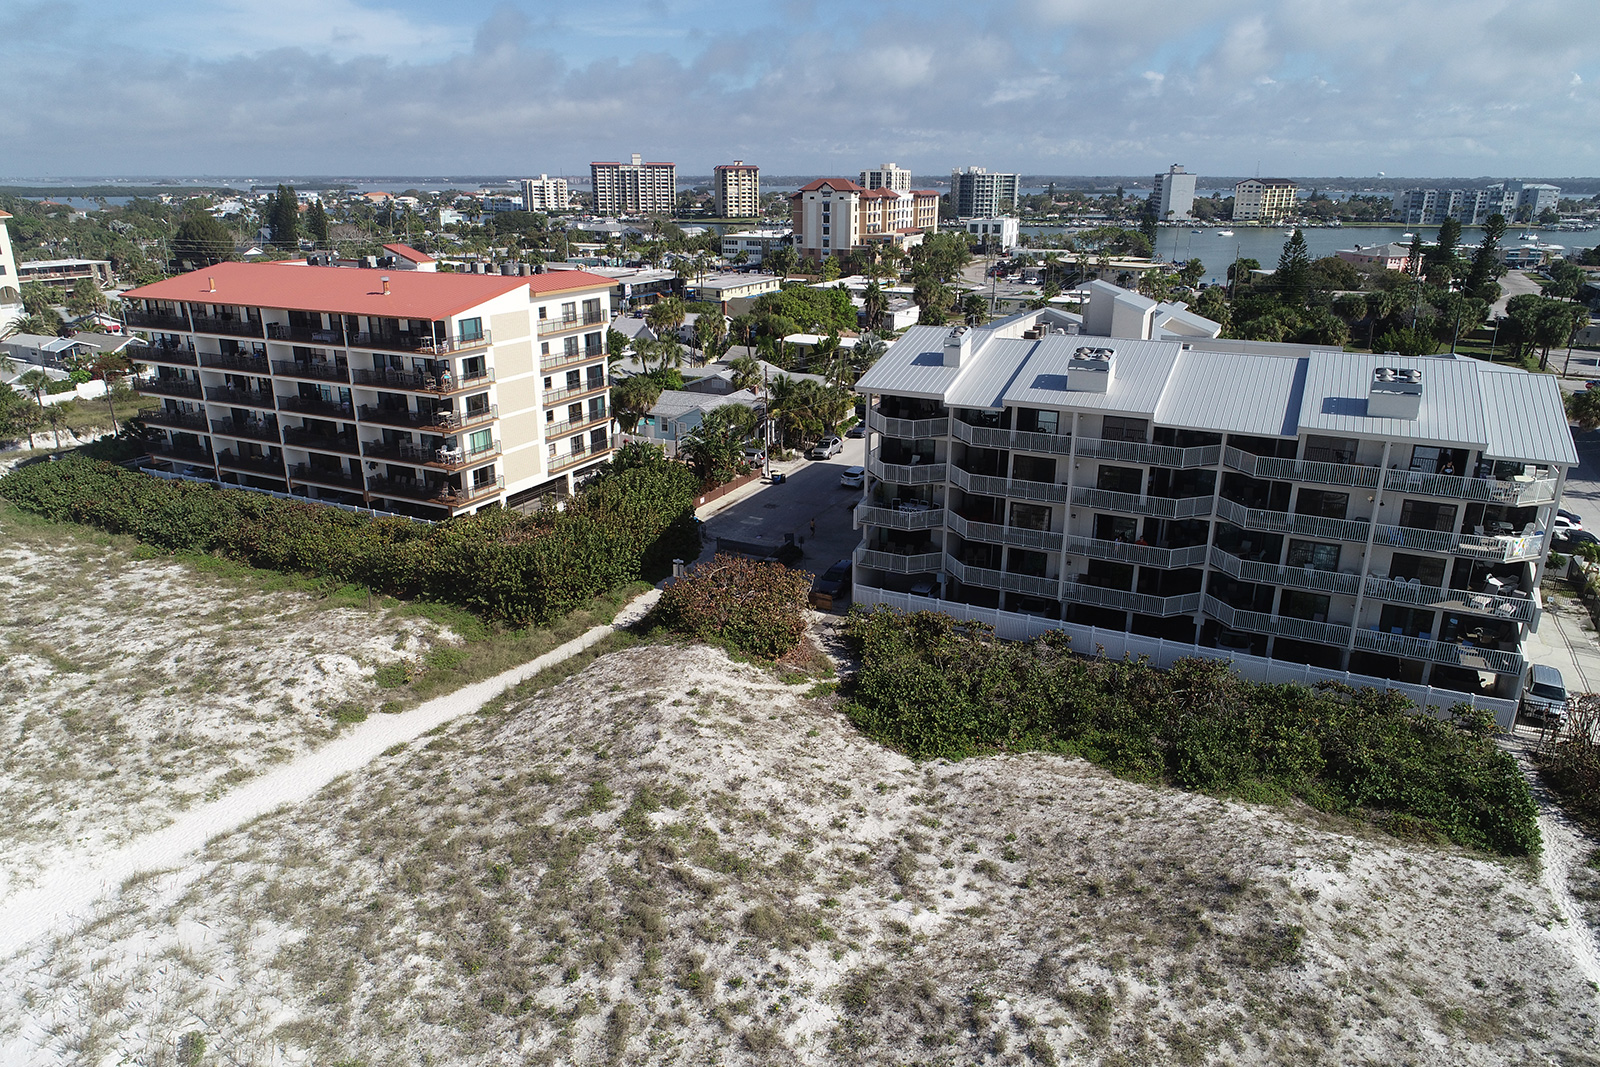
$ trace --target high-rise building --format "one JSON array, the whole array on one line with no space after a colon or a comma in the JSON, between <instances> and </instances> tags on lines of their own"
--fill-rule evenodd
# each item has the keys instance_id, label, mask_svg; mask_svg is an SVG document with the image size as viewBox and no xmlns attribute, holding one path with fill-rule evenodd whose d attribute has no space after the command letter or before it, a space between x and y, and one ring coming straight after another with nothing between
<instances>
[{"instance_id":1,"label":"high-rise building","mask_svg":"<svg viewBox=\"0 0 1600 1067\"><path fill-rule=\"evenodd\" d=\"M1020 175L1012 173L989 173L984 168L969 167L952 171L951 196L956 215L961 218L1002 216L1014 207L1020 194Z\"/></svg>"},{"instance_id":2,"label":"high-rise building","mask_svg":"<svg viewBox=\"0 0 1600 1067\"><path fill-rule=\"evenodd\" d=\"M714 195L717 214L724 218L742 218L755 217L760 214L760 186L759 167L745 164L741 159L730 165L719 165L714 168Z\"/></svg>"},{"instance_id":3,"label":"high-rise building","mask_svg":"<svg viewBox=\"0 0 1600 1067\"><path fill-rule=\"evenodd\" d=\"M1395 197L1392 215L1395 220L1410 225L1442 223L1446 218L1453 218L1465 225L1481 225L1491 214L1499 214L1509 221L1533 221L1543 210L1555 208L1559 201L1560 188L1549 184L1505 180L1476 190L1419 188L1405 190Z\"/></svg>"},{"instance_id":4,"label":"high-rise building","mask_svg":"<svg viewBox=\"0 0 1600 1067\"><path fill-rule=\"evenodd\" d=\"M882 164L879 168L861 171L859 184L865 189L888 189L898 192L911 192L912 172L891 162Z\"/></svg>"},{"instance_id":5,"label":"high-rise building","mask_svg":"<svg viewBox=\"0 0 1600 1067\"><path fill-rule=\"evenodd\" d=\"M556 483L607 459L614 448L604 345L613 280L577 270L493 275L228 262L131 290L124 295L127 325L148 337L136 360L154 370L133 380L136 390L163 403L143 419L159 436L150 454L178 474L434 519L468 513Z\"/></svg>"},{"instance_id":6,"label":"high-rise building","mask_svg":"<svg viewBox=\"0 0 1600 1067\"><path fill-rule=\"evenodd\" d=\"M1297 186L1291 180L1271 178L1265 179L1252 178L1237 183L1235 187L1233 213L1233 221L1256 221L1269 224L1276 223L1293 213L1296 201Z\"/></svg>"},{"instance_id":7,"label":"high-rise building","mask_svg":"<svg viewBox=\"0 0 1600 1067\"><path fill-rule=\"evenodd\" d=\"M591 162L591 175L596 213L606 215L637 215L651 213L673 213L677 204L676 175L675 164L670 162L644 162L639 154L633 153L630 163L606 162Z\"/></svg>"},{"instance_id":8,"label":"high-rise building","mask_svg":"<svg viewBox=\"0 0 1600 1067\"><path fill-rule=\"evenodd\" d=\"M1187 173L1182 165L1175 164L1170 167L1168 172L1155 175L1149 201L1158 221L1192 219L1192 208L1196 184L1196 175Z\"/></svg>"},{"instance_id":9,"label":"high-rise building","mask_svg":"<svg viewBox=\"0 0 1600 1067\"><path fill-rule=\"evenodd\" d=\"M0 330L4 330L13 322L23 317L25 313L20 291L21 285L6 222L13 215L0 209Z\"/></svg>"},{"instance_id":10,"label":"high-rise building","mask_svg":"<svg viewBox=\"0 0 1600 1067\"><path fill-rule=\"evenodd\" d=\"M550 212L567 210L569 204L569 195L567 181L563 178L550 179L547 174L541 174L537 180L522 180L521 185L523 210L527 211Z\"/></svg>"},{"instance_id":11,"label":"high-rise building","mask_svg":"<svg viewBox=\"0 0 1600 1067\"><path fill-rule=\"evenodd\" d=\"M903 249L920 241L922 233L938 228L938 193L929 189L898 192L885 188L868 190L847 179L817 179L791 195L791 216L796 252L812 260L844 255L854 248L870 244L884 244Z\"/></svg>"}]
</instances>

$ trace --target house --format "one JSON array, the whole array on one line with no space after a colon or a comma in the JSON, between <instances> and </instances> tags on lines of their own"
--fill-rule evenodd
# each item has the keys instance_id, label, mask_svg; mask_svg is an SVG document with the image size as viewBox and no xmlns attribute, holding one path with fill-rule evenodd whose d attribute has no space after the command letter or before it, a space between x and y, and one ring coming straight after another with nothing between
<instances>
[{"instance_id":1,"label":"house","mask_svg":"<svg viewBox=\"0 0 1600 1067\"><path fill-rule=\"evenodd\" d=\"M676 456L680 442L701 425L707 413L730 403L743 405L761 414L765 411L765 404L755 391L747 390L718 393L668 389L663 391L648 415L641 419L630 439L643 441L662 446L668 456Z\"/></svg>"},{"instance_id":2,"label":"house","mask_svg":"<svg viewBox=\"0 0 1600 1067\"><path fill-rule=\"evenodd\" d=\"M126 292L127 322L149 342L137 360L152 369L133 382L140 392L162 399L162 408L144 420L161 434L151 453L152 463L184 475L437 520L515 502L561 483L571 490L575 477L607 459L614 446L604 348L612 281L577 271L532 275L494 275L260 263L223 263Z\"/></svg>"},{"instance_id":3,"label":"house","mask_svg":"<svg viewBox=\"0 0 1600 1067\"><path fill-rule=\"evenodd\" d=\"M1360 266L1371 266L1383 269L1404 272L1409 270L1410 246L1402 243L1388 243L1379 245L1365 246L1358 245L1351 249L1343 249L1336 252L1337 258Z\"/></svg>"},{"instance_id":4,"label":"house","mask_svg":"<svg viewBox=\"0 0 1600 1067\"><path fill-rule=\"evenodd\" d=\"M685 287L687 300L717 303L725 315L740 314L760 295L781 290L781 280L775 276L740 273L719 273L686 280Z\"/></svg>"}]
</instances>

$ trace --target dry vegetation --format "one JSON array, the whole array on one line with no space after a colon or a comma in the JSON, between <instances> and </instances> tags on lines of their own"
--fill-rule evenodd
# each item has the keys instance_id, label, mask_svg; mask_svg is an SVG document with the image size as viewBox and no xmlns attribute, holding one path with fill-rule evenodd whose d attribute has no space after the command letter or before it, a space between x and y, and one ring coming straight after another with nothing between
<instances>
[{"instance_id":1,"label":"dry vegetation","mask_svg":"<svg viewBox=\"0 0 1600 1067\"><path fill-rule=\"evenodd\" d=\"M392 1064L609 1063L1592 1064L1596 1057L1596 991L1580 976L1533 865L1406 845L1302 812L1247 806L1119 781L1082 762L1039 754L920 765L859 739L834 709L829 685L732 662L715 649L645 645L617 651L551 689L522 691L339 782L310 803L219 840L191 867L138 882L90 928L0 968L0 1062L175 1062L204 1043L206 1062Z\"/></svg>"}]
</instances>

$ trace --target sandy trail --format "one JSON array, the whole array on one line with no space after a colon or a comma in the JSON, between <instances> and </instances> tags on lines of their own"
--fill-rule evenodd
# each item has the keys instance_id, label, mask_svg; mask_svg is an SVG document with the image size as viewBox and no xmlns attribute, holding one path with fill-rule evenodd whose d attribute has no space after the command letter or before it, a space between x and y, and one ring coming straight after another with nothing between
<instances>
[{"instance_id":1,"label":"sandy trail","mask_svg":"<svg viewBox=\"0 0 1600 1067\"><path fill-rule=\"evenodd\" d=\"M1592 844L1577 825L1561 808L1555 798L1543 783L1525 751L1518 752L1518 760L1529 783L1530 792L1539 808L1538 822L1544 852L1540 860L1540 882L1550 893L1577 966L1587 979L1600 991L1600 934L1586 921L1584 911L1573 897L1571 886L1572 871L1584 862Z\"/></svg>"},{"instance_id":2,"label":"sandy trail","mask_svg":"<svg viewBox=\"0 0 1600 1067\"><path fill-rule=\"evenodd\" d=\"M305 801L339 776L360 769L390 747L410 741L447 722L474 711L508 689L586 649L643 617L660 595L653 589L625 606L611 624L599 626L529 662L396 715L378 715L356 725L336 740L241 786L217 800L192 809L162 830L147 834L98 859L52 870L31 888L5 901L5 920L0 926L0 959L12 957L41 939L67 932L92 919L97 903L114 895L131 876L177 867L211 840L280 807Z\"/></svg>"}]
</instances>

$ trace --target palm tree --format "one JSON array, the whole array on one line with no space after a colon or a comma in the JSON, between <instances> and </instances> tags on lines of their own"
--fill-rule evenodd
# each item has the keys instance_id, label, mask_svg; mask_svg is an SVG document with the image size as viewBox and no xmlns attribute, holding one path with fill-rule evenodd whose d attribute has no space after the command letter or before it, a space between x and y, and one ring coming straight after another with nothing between
<instances>
[{"instance_id":1,"label":"palm tree","mask_svg":"<svg viewBox=\"0 0 1600 1067\"><path fill-rule=\"evenodd\" d=\"M777 247L767 254L764 260L765 264L770 265L774 272L779 274L782 281L787 281L787 277L796 265L796 254L793 248L786 245Z\"/></svg>"},{"instance_id":2,"label":"palm tree","mask_svg":"<svg viewBox=\"0 0 1600 1067\"><path fill-rule=\"evenodd\" d=\"M863 296L863 312L864 324L868 330L875 330L880 327L881 319L887 308L887 298L875 279L874 280L869 282Z\"/></svg>"},{"instance_id":3,"label":"palm tree","mask_svg":"<svg viewBox=\"0 0 1600 1067\"><path fill-rule=\"evenodd\" d=\"M981 294L975 292L969 294L962 302L962 315L965 322L970 326L982 325L988 318L988 312L987 303Z\"/></svg>"},{"instance_id":4,"label":"palm tree","mask_svg":"<svg viewBox=\"0 0 1600 1067\"><path fill-rule=\"evenodd\" d=\"M869 332L861 335L851 354L857 379L874 365L887 349L888 343L877 334Z\"/></svg>"},{"instance_id":5,"label":"palm tree","mask_svg":"<svg viewBox=\"0 0 1600 1067\"><path fill-rule=\"evenodd\" d=\"M33 395L41 417L45 414L42 397L48 387L52 384L52 380L42 368L33 368L23 373L16 382ZM33 432L30 426L29 435L29 446L31 450L34 446Z\"/></svg>"},{"instance_id":6,"label":"palm tree","mask_svg":"<svg viewBox=\"0 0 1600 1067\"><path fill-rule=\"evenodd\" d=\"M647 325L660 337L664 337L669 331L674 334L683 324L686 314L686 309L682 301L675 297L666 297L651 306L646 316Z\"/></svg>"},{"instance_id":7,"label":"palm tree","mask_svg":"<svg viewBox=\"0 0 1600 1067\"><path fill-rule=\"evenodd\" d=\"M66 399L43 407L44 419L50 423L54 436L55 446L58 451L61 447L59 434L63 424L67 421L68 417L76 412L76 401Z\"/></svg>"},{"instance_id":8,"label":"palm tree","mask_svg":"<svg viewBox=\"0 0 1600 1067\"><path fill-rule=\"evenodd\" d=\"M703 354L714 354L720 357L723 343L727 336L727 322L720 313L702 313L697 318L695 324L695 334L697 342Z\"/></svg>"},{"instance_id":9,"label":"palm tree","mask_svg":"<svg viewBox=\"0 0 1600 1067\"><path fill-rule=\"evenodd\" d=\"M112 423L112 433L117 433L117 419L114 403L114 392L116 384L133 370L132 365L128 359L120 353L108 350L99 350L89 365L90 374L104 382Z\"/></svg>"},{"instance_id":10,"label":"palm tree","mask_svg":"<svg viewBox=\"0 0 1600 1067\"><path fill-rule=\"evenodd\" d=\"M622 379L613 387L611 396L612 412L623 432L631 434L635 432L639 421L651 411L659 400L662 389L659 383L645 375L633 375Z\"/></svg>"},{"instance_id":11,"label":"palm tree","mask_svg":"<svg viewBox=\"0 0 1600 1067\"><path fill-rule=\"evenodd\" d=\"M731 384L734 391L747 390L757 390L762 383L762 364L752 356L746 355L731 360L728 365L731 372Z\"/></svg>"}]
</instances>

